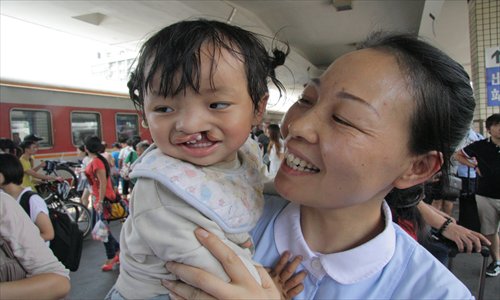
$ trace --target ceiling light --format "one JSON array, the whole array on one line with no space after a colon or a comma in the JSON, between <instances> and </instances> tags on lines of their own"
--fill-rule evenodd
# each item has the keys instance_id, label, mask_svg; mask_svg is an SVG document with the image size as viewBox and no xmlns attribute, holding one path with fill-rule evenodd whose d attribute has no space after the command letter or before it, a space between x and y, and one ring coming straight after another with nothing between
<instances>
[{"instance_id":1,"label":"ceiling light","mask_svg":"<svg viewBox=\"0 0 500 300\"><path fill-rule=\"evenodd\" d=\"M92 24L97 26L101 24L101 23L106 17L107 16L101 13L89 13L91 14L86 14L77 16L73 16L72 18L77 19L84 22Z\"/></svg>"}]
</instances>

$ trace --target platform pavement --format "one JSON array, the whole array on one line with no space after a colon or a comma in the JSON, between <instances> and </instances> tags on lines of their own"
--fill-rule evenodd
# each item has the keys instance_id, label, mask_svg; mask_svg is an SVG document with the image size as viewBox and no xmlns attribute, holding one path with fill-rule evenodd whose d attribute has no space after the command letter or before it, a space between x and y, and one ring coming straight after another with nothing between
<instances>
[{"instance_id":1,"label":"platform pavement","mask_svg":"<svg viewBox=\"0 0 500 300\"><path fill-rule=\"evenodd\" d=\"M80 266L78 270L70 274L72 287L69 296L66 298L71 300L88 299L103 299L114 283L119 273L118 267L110 272L103 272L99 269L105 259L105 250L103 244L88 238L84 240L84 246ZM482 260L482 256L479 254L466 255L468 254L460 254L454 259L453 266L453 272L470 290L474 295L477 291L479 276ZM486 277L486 285L483 299L500 300L500 276L490 278ZM121 227L121 222L112 222L111 229L115 237L118 238Z\"/></svg>"}]
</instances>

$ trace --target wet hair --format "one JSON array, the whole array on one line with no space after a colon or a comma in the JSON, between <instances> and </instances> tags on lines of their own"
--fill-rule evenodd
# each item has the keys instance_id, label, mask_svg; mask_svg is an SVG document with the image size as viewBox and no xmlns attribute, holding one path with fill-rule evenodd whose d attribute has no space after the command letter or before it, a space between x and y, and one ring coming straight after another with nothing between
<instances>
[{"instance_id":1,"label":"wet hair","mask_svg":"<svg viewBox=\"0 0 500 300\"><path fill-rule=\"evenodd\" d=\"M100 153L102 152L103 146L100 138L96 136L87 136L84 141L84 144L88 152L93 154L97 156L97 158L101 160L103 163L105 167L106 173L106 178L108 178L110 174L110 167L108 162Z\"/></svg>"},{"instance_id":2,"label":"wet hair","mask_svg":"<svg viewBox=\"0 0 500 300\"><path fill-rule=\"evenodd\" d=\"M270 124L267 129L269 134L269 137L270 141L268 146L268 150L269 152L274 144L276 147L276 152L279 153L281 152L281 145L280 140L281 136L280 129L279 125L275 124Z\"/></svg>"},{"instance_id":3,"label":"wet hair","mask_svg":"<svg viewBox=\"0 0 500 300\"><path fill-rule=\"evenodd\" d=\"M491 115L486 119L485 125L487 130L488 130L493 126L499 123L500 123L500 113L496 113Z\"/></svg>"},{"instance_id":4,"label":"wet hair","mask_svg":"<svg viewBox=\"0 0 500 300\"><path fill-rule=\"evenodd\" d=\"M164 28L147 40L140 50L136 69L131 72L128 84L129 94L136 108L144 113L143 107L145 94L152 91L153 79L157 72L160 77L160 84L158 94L164 97L172 97L190 88L198 93L200 88L201 68L201 50L205 45L209 47L212 63L210 70L211 83L213 88L213 77L216 70L215 60L223 48L244 63L248 90L254 106L254 110L257 111L259 102L268 91L268 77L281 93L284 88L280 81L275 76L275 68L284 64L285 59L289 52L289 48L286 44L286 52L277 49L273 49L273 56L269 55L264 46L255 34L236 26L213 20L200 19L178 22Z\"/></svg>"},{"instance_id":5,"label":"wet hair","mask_svg":"<svg viewBox=\"0 0 500 300\"><path fill-rule=\"evenodd\" d=\"M2 173L4 177L4 184L8 184L13 183L17 185L21 185L23 180L24 175L24 171L23 167L21 163L17 157L11 154L7 153L0 153L0 173Z\"/></svg>"}]
</instances>

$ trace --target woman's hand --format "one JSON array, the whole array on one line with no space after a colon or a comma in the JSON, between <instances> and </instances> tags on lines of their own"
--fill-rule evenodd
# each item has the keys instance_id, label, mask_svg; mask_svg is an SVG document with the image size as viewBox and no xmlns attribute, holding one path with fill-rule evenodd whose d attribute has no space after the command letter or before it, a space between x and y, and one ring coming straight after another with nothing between
<instances>
[{"instance_id":1,"label":"woman's hand","mask_svg":"<svg viewBox=\"0 0 500 300\"><path fill-rule=\"evenodd\" d=\"M296 296L302 292L305 286L302 283L307 274L304 270L296 274L295 275L295 271L302 261L302 257L298 256L294 257L292 261L290 261L291 254L287 251L285 251L280 258L278 262L274 267L269 273L278 289L281 289L282 297L285 299L290 299Z\"/></svg>"},{"instance_id":2,"label":"woman's hand","mask_svg":"<svg viewBox=\"0 0 500 300\"><path fill-rule=\"evenodd\" d=\"M280 299L280 294L273 281L263 267L257 267L263 285L259 285L248 271L243 263L233 251L214 235L201 228L195 229L195 234L200 243L208 249L220 262L231 280L228 284L216 276L206 271L193 267L173 262L167 262L166 266L168 270L184 282L163 280L162 284L171 292L174 299L211 299L215 298L220 299Z\"/></svg>"},{"instance_id":3,"label":"woman's hand","mask_svg":"<svg viewBox=\"0 0 500 300\"><path fill-rule=\"evenodd\" d=\"M467 253L471 253L472 251L479 252L481 251L482 244L488 245L489 247L490 243L482 234L468 229L455 223L450 223L448 227L442 233L443 236L448 239L453 241L457 246L458 250L461 252L467 251Z\"/></svg>"}]
</instances>

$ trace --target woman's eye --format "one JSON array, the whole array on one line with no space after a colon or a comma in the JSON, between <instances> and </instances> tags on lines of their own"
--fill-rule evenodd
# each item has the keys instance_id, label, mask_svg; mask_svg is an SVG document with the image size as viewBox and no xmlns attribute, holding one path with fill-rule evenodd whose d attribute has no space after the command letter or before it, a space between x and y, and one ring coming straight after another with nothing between
<instances>
[{"instance_id":1,"label":"woman's eye","mask_svg":"<svg viewBox=\"0 0 500 300\"><path fill-rule=\"evenodd\" d=\"M308 99L301 97L295 102L301 105L308 105L308 106L312 105L312 101Z\"/></svg>"},{"instance_id":2,"label":"woman's eye","mask_svg":"<svg viewBox=\"0 0 500 300\"><path fill-rule=\"evenodd\" d=\"M174 112L172 111L174 110L170 107L166 106L164 107L158 107L154 109L155 112L166 113Z\"/></svg>"},{"instance_id":3,"label":"woman's eye","mask_svg":"<svg viewBox=\"0 0 500 300\"><path fill-rule=\"evenodd\" d=\"M333 115L332 118L336 123L344 125L351 127L354 127L350 123L342 119L335 115Z\"/></svg>"},{"instance_id":4,"label":"woman's eye","mask_svg":"<svg viewBox=\"0 0 500 300\"><path fill-rule=\"evenodd\" d=\"M212 109L223 109L228 107L231 105L228 103L212 103L208 106Z\"/></svg>"}]
</instances>

